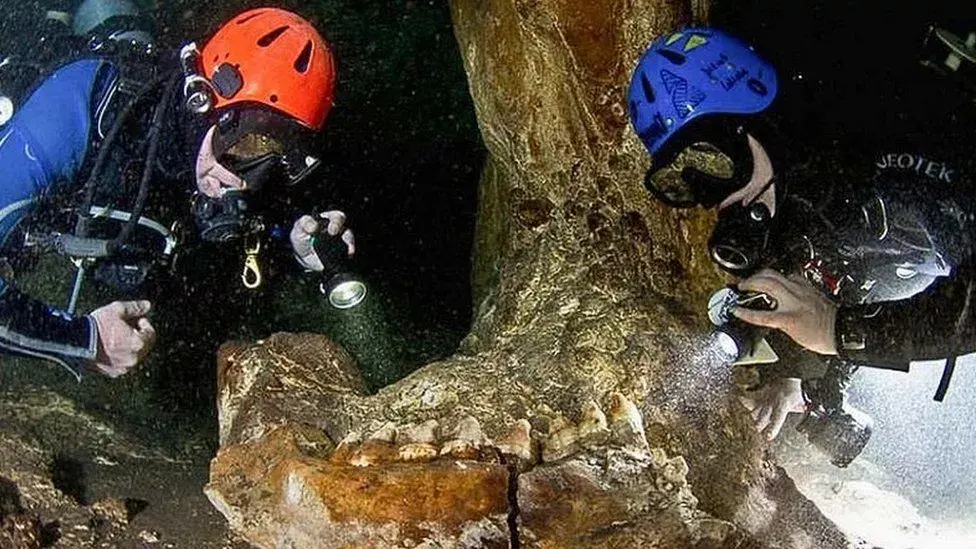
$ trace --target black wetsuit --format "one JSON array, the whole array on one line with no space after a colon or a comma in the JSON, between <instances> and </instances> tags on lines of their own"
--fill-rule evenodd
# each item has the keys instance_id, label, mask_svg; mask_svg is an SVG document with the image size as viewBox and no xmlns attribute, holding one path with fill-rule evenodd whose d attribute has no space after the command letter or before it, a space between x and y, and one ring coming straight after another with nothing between
<instances>
[{"instance_id":1,"label":"black wetsuit","mask_svg":"<svg viewBox=\"0 0 976 549\"><path fill-rule=\"evenodd\" d=\"M933 276L921 277L909 295L894 295L857 303L846 303L840 309L836 326L837 348L842 358L870 365L906 370L911 360L944 359L976 351L976 313L973 302L976 279L974 268L974 242L976 222L976 189L971 178L973 160L968 139L925 148L891 147L875 157L875 165L880 171L874 182L879 189L887 188L902 209L918 220L912 232L904 231L905 246L919 258L927 254L930 261L926 266ZM894 274L889 276L895 285L912 286L913 270L900 269L896 266Z\"/></svg>"},{"instance_id":2,"label":"black wetsuit","mask_svg":"<svg viewBox=\"0 0 976 549\"><path fill-rule=\"evenodd\" d=\"M976 173L966 120L949 113L939 120L939 132L934 132L931 123L908 124L897 119L890 122L891 137L870 136L835 152L823 152L803 166L797 166L785 175L790 190L778 214L781 249L778 270L805 274L840 306L836 327L838 358L829 359L798 349L780 333L770 334L770 341L783 358L776 374L806 378L833 377L832 383L843 386L857 365L907 371L911 360L950 359L976 350L976 313L973 301L976 282L976 232L976 186L971 174Z\"/></svg>"}]
</instances>

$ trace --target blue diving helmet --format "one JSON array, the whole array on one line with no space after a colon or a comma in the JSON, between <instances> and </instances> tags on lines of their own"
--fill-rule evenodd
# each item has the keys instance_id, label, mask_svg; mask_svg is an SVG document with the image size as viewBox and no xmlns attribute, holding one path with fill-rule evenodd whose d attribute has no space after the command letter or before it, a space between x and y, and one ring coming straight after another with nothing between
<instances>
[{"instance_id":1,"label":"blue diving helmet","mask_svg":"<svg viewBox=\"0 0 976 549\"><path fill-rule=\"evenodd\" d=\"M689 27L663 36L654 41L641 58L633 74L628 93L629 113L634 128L653 160L653 166L645 181L646 187L659 199L674 207L713 206L746 183L752 173L752 158L746 135L755 132L753 125L756 115L770 109L779 91L776 69L746 43L718 29L701 27Z\"/></svg>"}]
</instances>

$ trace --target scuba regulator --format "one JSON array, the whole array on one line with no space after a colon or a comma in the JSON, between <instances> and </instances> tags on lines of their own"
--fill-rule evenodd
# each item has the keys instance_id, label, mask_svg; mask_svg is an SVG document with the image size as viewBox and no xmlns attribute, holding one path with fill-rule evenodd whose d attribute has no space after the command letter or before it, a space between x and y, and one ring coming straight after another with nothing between
<instances>
[{"instance_id":1,"label":"scuba regulator","mask_svg":"<svg viewBox=\"0 0 976 549\"><path fill-rule=\"evenodd\" d=\"M192 205L193 216L201 239L207 242L220 243L238 240L246 236L264 231L264 223L260 218L252 214L243 191L230 189L226 191L220 198L212 198L201 193L196 195Z\"/></svg>"},{"instance_id":2,"label":"scuba regulator","mask_svg":"<svg viewBox=\"0 0 976 549\"><path fill-rule=\"evenodd\" d=\"M755 272L768 261L772 231L773 217L768 207L760 202L753 202L747 206L737 203L728 206L721 211L708 243L710 258L724 270L739 277L745 277Z\"/></svg>"}]
</instances>

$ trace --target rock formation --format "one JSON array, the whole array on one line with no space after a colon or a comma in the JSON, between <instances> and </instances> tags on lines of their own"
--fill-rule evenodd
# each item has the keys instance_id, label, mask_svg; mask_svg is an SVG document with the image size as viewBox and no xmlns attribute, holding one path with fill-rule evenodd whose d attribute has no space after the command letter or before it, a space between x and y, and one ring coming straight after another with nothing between
<instances>
[{"instance_id":1,"label":"rock formation","mask_svg":"<svg viewBox=\"0 0 976 549\"><path fill-rule=\"evenodd\" d=\"M703 251L712 219L700 212L672 212L654 203L640 185L649 161L628 126L624 94L631 69L650 39L673 27L706 17L706 3L696 0L452 0L453 19L489 157L481 183L478 226L473 258L475 319L458 352L370 396L349 354L322 336L283 333L254 344L227 344L219 356L220 451L212 463L207 494L238 534L262 548L522 547L533 548L657 547L661 548L846 547L848 543L780 470L762 460L764 444L731 393L731 373L710 350L703 310L707 293L722 283Z\"/></svg>"}]
</instances>

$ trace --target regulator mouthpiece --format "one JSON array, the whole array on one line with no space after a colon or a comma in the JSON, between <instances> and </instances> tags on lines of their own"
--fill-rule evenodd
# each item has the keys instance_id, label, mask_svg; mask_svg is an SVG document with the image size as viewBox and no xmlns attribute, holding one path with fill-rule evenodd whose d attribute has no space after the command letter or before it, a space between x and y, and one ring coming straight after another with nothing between
<instances>
[{"instance_id":1,"label":"regulator mouthpiece","mask_svg":"<svg viewBox=\"0 0 976 549\"><path fill-rule=\"evenodd\" d=\"M760 268L766 256L769 245L772 215L764 204L758 202L745 206L738 204L730 205L721 211L709 242L710 257L724 270L739 277L748 276Z\"/></svg>"}]
</instances>

